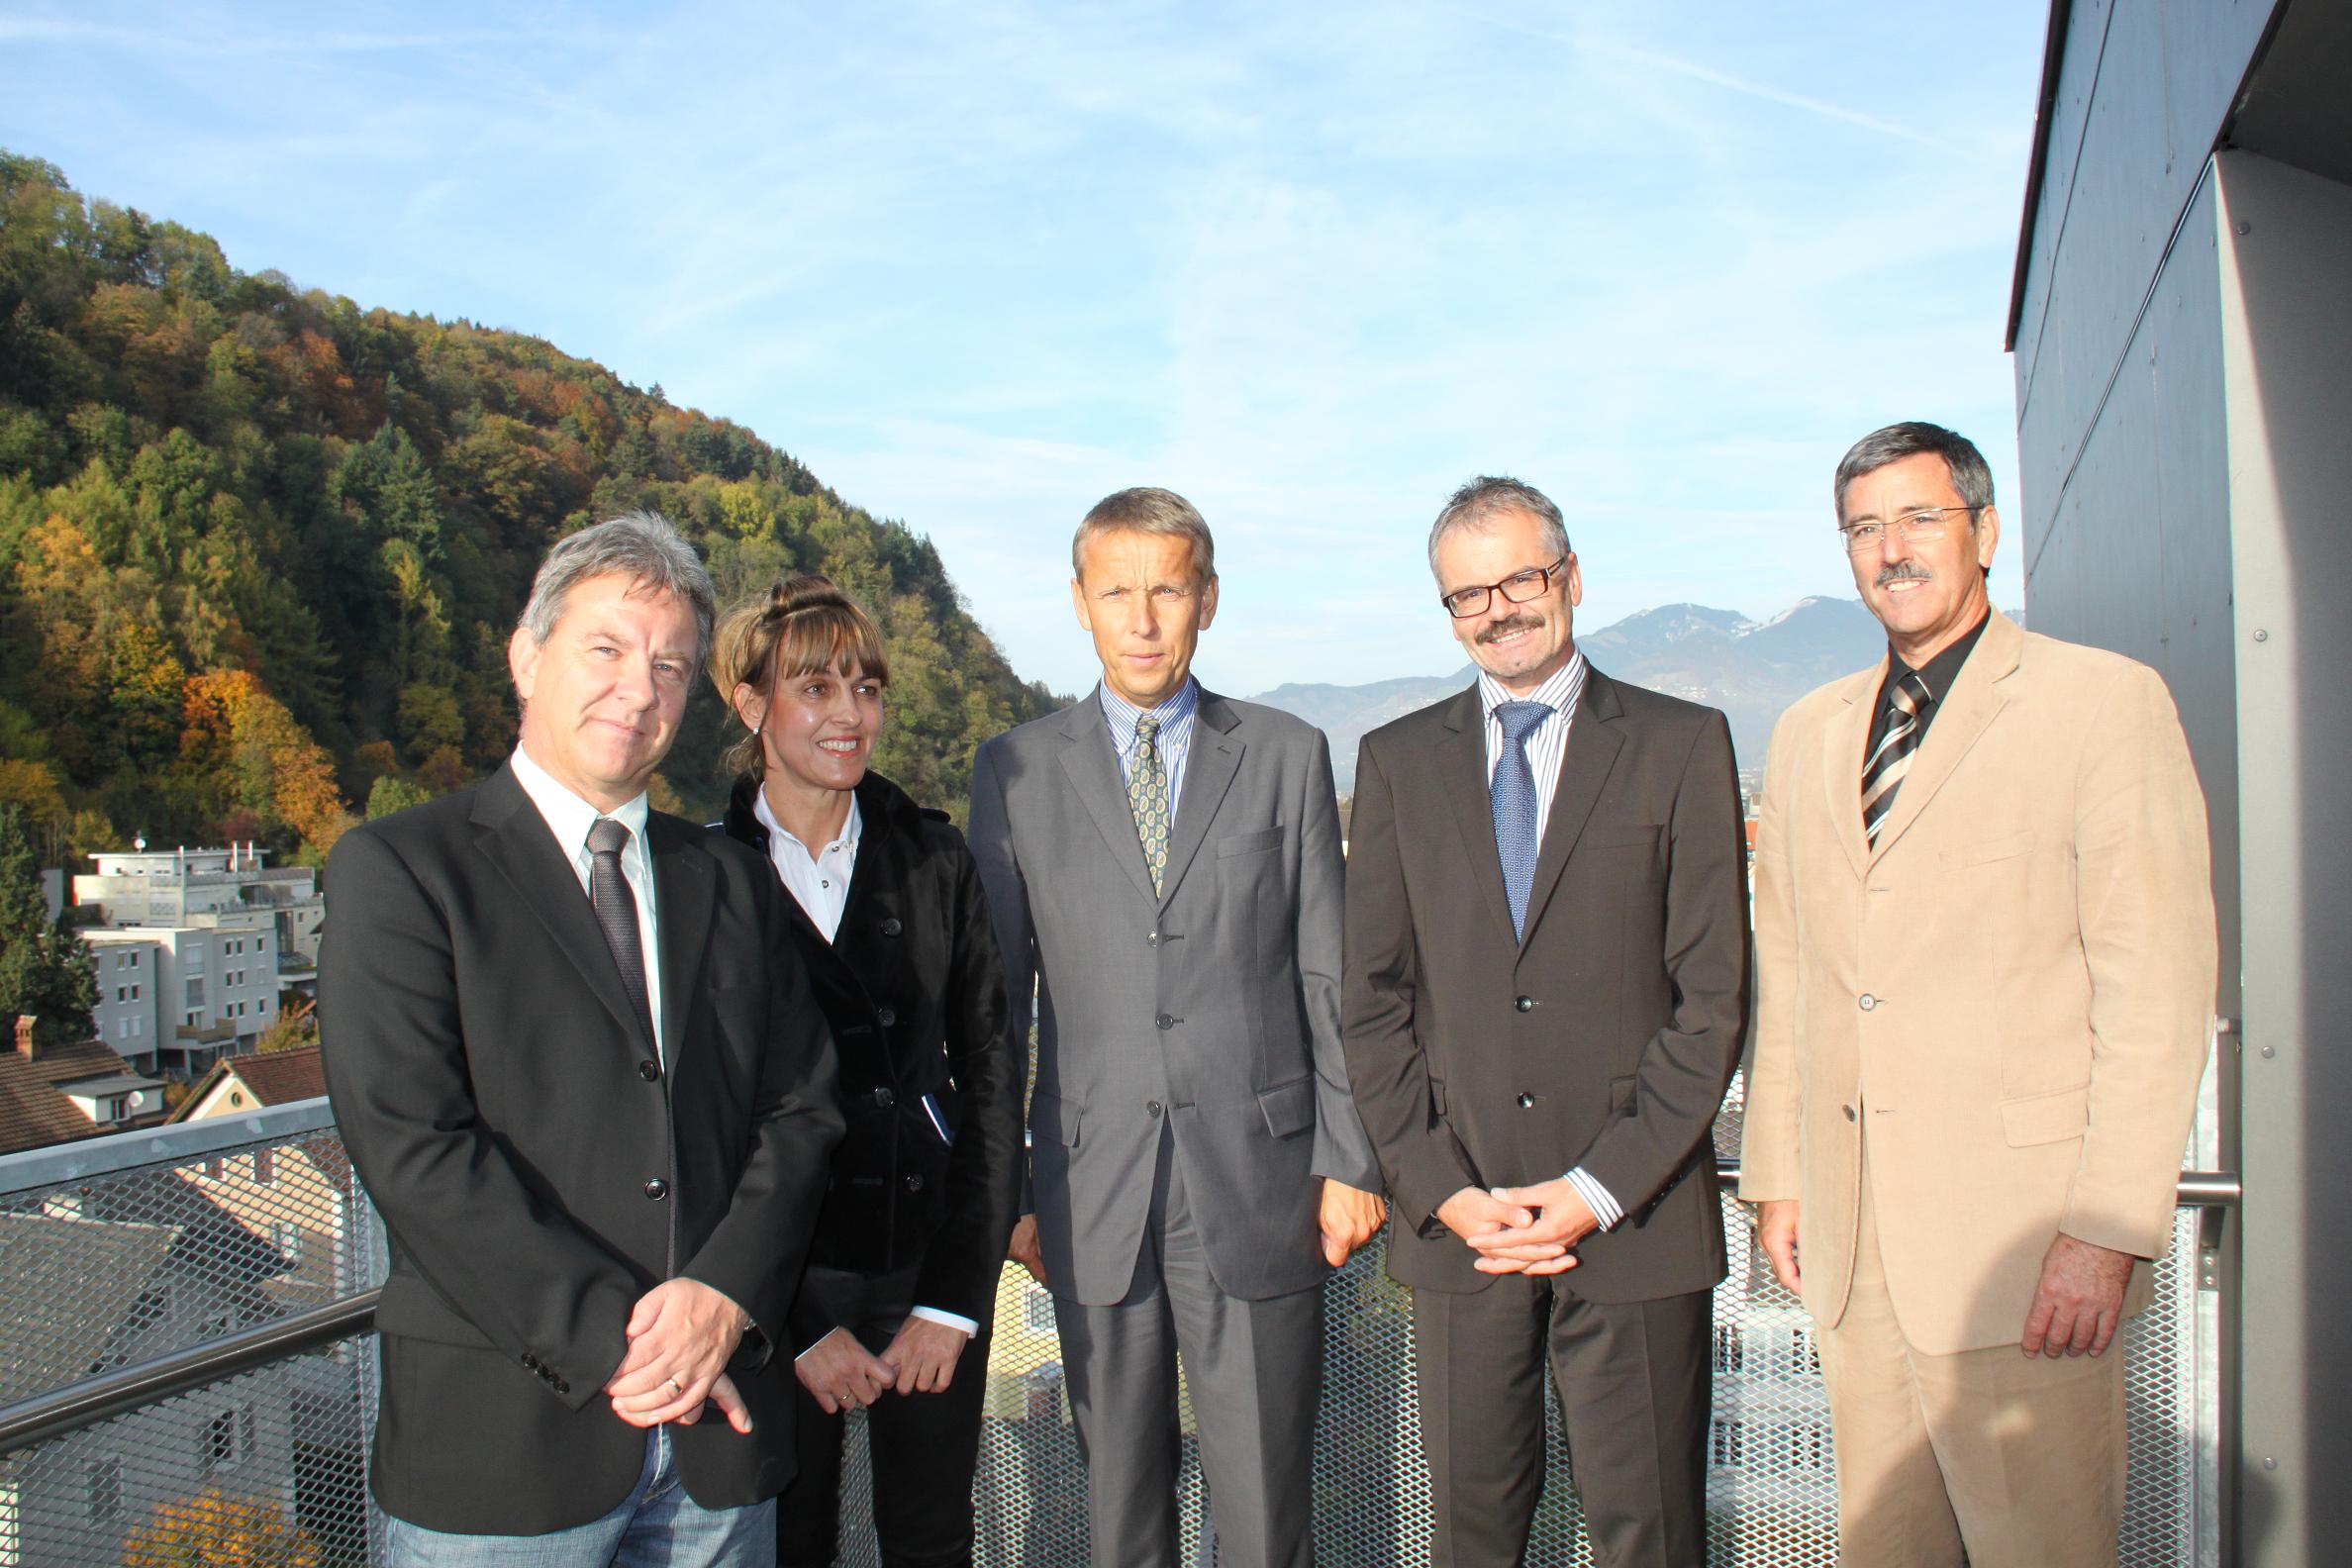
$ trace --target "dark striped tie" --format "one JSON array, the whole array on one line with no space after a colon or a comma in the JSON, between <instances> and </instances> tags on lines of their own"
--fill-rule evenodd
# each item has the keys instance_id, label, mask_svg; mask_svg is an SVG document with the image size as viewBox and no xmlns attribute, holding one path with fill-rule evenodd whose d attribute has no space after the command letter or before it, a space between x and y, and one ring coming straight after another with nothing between
<instances>
[{"instance_id":1,"label":"dark striped tie","mask_svg":"<svg viewBox=\"0 0 2352 1568\"><path fill-rule=\"evenodd\" d=\"M618 968L626 990L649 1040L653 1038L643 955L636 900L623 871L620 855L632 836L626 826L611 818L599 818L591 827L586 840L592 856L590 895L597 922Z\"/></svg>"},{"instance_id":2,"label":"dark striped tie","mask_svg":"<svg viewBox=\"0 0 2352 1568\"><path fill-rule=\"evenodd\" d=\"M1889 691L1887 700L1895 715L1877 749L1864 761L1861 796L1866 840L1874 849L1880 833L1917 748L1920 735L1920 715L1934 699L1917 672L1909 672Z\"/></svg>"}]
</instances>

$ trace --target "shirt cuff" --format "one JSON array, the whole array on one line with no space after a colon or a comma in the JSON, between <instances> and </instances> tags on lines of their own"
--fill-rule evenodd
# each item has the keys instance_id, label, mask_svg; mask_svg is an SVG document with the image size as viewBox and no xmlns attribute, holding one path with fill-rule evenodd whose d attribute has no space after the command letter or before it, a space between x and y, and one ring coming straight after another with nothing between
<instances>
[{"instance_id":1,"label":"shirt cuff","mask_svg":"<svg viewBox=\"0 0 2352 1568\"><path fill-rule=\"evenodd\" d=\"M923 1306L915 1306L910 1313L910 1318L923 1320L961 1330L969 1337L976 1337L979 1325L975 1320L938 1309Z\"/></svg>"},{"instance_id":2,"label":"shirt cuff","mask_svg":"<svg viewBox=\"0 0 2352 1568\"><path fill-rule=\"evenodd\" d=\"M1594 1214L1601 1231L1608 1232L1623 1219L1623 1210L1607 1188L1580 1166L1567 1172L1564 1179L1572 1185Z\"/></svg>"}]
</instances>

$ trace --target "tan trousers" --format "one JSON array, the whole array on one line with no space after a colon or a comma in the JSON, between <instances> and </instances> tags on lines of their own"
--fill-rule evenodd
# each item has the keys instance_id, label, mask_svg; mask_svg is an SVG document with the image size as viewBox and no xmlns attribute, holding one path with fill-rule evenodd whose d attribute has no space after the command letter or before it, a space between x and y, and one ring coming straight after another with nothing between
<instances>
[{"instance_id":1,"label":"tan trousers","mask_svg":"<svg viewBox=\"0 0 2352 1568\"><path fill-rule=\"evenodd\" d=\"M1868 1169L1864 1171L1852 1293L1840 1323L1819 1333L1819 1350L1833 1423L1842 1568L1960 1568L1964 1543L1970 1568L2114 1568L2126 1460L2121 1339L2099 1357L2027 1357L2013 1344L1936 1356L1908 1345L1886 1287ZM2016 1304L2020 1335L2029 1303Z\"/></svg>"}]
</instances>

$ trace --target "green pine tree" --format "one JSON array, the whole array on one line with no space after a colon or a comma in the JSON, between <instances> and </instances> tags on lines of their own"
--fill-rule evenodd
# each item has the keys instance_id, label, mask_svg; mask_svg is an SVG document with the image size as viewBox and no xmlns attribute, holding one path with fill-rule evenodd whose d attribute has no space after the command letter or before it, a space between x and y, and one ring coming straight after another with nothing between
<instances>
[{"instance_id":1,"label":"green pine tree","mask_svg":"<svg viewBox=\"0 0 2352 1568\"><path fill-rule=\"evenodd\" d=\"M21 813L13 807L0 807L0 1019L10 1022L24 1013L36 1016L36 1042L49 1047L90 1039L96 1031L92 1012L98 993L95 965L88 948L75 935L62 913L53 923L48 918L36 855Z\"/></svg>"}]
</instances>

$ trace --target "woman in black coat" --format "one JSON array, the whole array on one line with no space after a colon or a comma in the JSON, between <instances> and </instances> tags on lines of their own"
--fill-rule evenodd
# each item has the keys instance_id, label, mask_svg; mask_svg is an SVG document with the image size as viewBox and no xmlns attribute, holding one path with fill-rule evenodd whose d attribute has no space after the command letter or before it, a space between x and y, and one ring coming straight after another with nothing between
<instances>
[{"instance_id":1,"label":"woman in black coat","mask_svg":"<svg viewBox=\"0 0 2352 1568\"><path fill-rule=\"evenodd\" d=\"M867 1407L878 1540L887 1568L969 1564L972 1550L971 1493L996 1289L1018 1204L1025 1044L1011 1028L1000 958L974 865L957 829L867 766L882 723L888 663L875 623L827 578L801 575L729 612L717 630L710 674L748 734L729 755L739 774L722 831L767 854L792 894L793 933L836 1041L846 1133L835 1154L809 1265L789 1320L802 1398L797 1414L798 1476L778 1502L779 1565L830 1565L835 1560L842 1411Z\"/></svg>"}]
</instances>

